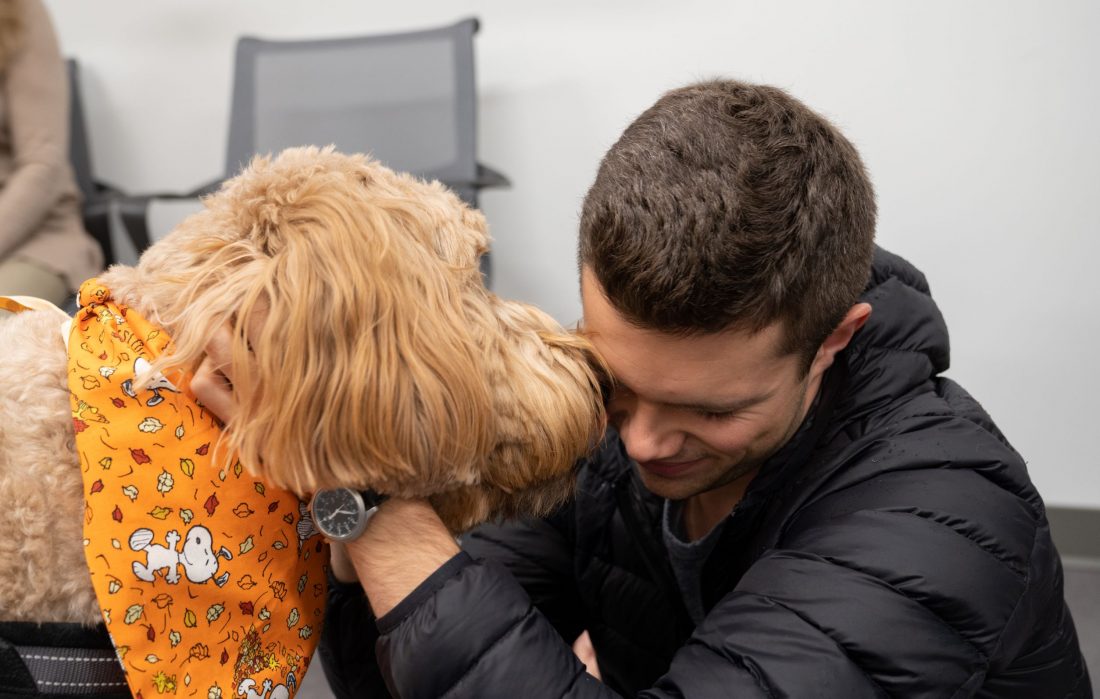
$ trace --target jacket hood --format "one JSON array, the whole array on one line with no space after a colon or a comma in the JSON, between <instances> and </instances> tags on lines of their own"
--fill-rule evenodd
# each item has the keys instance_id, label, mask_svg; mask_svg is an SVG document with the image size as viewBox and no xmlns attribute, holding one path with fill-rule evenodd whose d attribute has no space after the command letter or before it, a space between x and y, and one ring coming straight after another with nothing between
<instances>
[{"instance_id":1,"label":"jacket hood","mask_svg":"<svg viewBox=\"0 0 1100 699\"><path fill-rule=\"evenodd\" d=\"M853 338L838 360L847 370L849 392L860 396L858 412L872 411L881 404L908 394L948 368L950 363L949 337L945 321L930 292L926 278L915 266L898 256L876 246L869 283L859 300L872 305L872 313L866 324ZM837 407L840 412L857 408L843 399Z\"/></svg>"}]
</instances>

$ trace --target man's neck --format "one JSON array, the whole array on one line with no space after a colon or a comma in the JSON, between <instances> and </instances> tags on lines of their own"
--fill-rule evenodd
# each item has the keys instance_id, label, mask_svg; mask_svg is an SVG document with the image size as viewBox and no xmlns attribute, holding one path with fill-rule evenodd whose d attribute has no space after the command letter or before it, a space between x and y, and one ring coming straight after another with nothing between
<instances>
[{"instance_id":1,"label":"man's neck","mask_svg":"<svg viewBox=\"0 0 1100 699\"><path fill-rule=\"evenodd\" d=\"M690 541L701 539L730 514L744 496L749 484L758 472L758 467L731 482L688 498L684 503L683 516L684 532Z\"/></svg>"}]
</instances>

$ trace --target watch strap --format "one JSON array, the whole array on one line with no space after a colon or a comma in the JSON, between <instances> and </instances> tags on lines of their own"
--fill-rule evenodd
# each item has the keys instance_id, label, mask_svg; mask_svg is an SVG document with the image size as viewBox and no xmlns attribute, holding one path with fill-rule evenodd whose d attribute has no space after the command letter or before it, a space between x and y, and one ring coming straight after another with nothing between
<instances>
[{"instance_id":1,"label":"watch strap","mask_svg":"<svg viewBox=\"0 0 1100 699\"><path fill-rule=\"evenodd\" d=\"M368 511L379 506L389 498L389 496L384 494L380 494L373 490L358 490L360 496L363 500L365 506Z\"/></svg>"}]
</instances>

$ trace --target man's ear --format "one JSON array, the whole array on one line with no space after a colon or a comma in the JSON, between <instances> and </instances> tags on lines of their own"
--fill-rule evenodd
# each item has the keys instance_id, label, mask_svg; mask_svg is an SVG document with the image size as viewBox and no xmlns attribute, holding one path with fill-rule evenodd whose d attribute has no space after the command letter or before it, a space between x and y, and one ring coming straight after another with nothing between
<instances>
[{"instance_id":1,"label":"man's ear","mask_svg":"<svg viewBox=\"0 0 1100 699\"><path fill-rule=\"evenodd\" d=\"M847 347L857 331L862 328L871 315L872 309L870 304L861 302L852 306L830 335L823 341L816 354L810 368L809 374L812 378L820 375L832 365L837 354Z\"/></svg>"}]
</instances>

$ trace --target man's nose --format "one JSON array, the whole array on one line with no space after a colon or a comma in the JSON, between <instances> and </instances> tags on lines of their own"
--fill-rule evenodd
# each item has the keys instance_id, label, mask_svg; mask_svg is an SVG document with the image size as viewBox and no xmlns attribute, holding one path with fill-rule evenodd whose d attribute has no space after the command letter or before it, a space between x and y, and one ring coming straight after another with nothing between
<instances>
[{"instance_id":1,"label":"man's nose","mask_svg":"<svg viewBox=\"0 0 1100 699\"><path fill-rule=\"evenodd\" d=\"M637 462L650 462L673 458L680 453L685 439L684 433L676 427L660 407L636 400L628 409L624 410L618 415L617 426L622 440L630 457Z\"/></svg>"}]
</instances>

